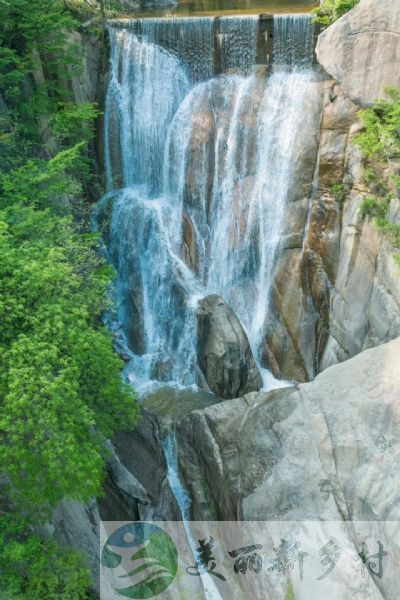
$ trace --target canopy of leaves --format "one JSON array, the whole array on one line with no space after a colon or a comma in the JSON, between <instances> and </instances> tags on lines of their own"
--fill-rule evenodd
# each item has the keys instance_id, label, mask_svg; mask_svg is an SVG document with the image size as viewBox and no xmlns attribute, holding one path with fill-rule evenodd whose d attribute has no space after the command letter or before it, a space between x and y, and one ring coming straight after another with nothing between
<instances>
[{"instance_id":1,"label":"canopy of leaves","mask_svg":"<svg viewBox=\"0 0 400 600\"><path fill-rule=\"evenodd\" d=\"M78 24L69 12L65 10L65 6L61 0L1 0L0 49L0 93L8 100L21 99L23 92L19 85L25 76L29 75L40 66L36 52L47 52L50 66L54 72L78 62L78 56L74 47L67 43L68 33ZM51 85L51 77L47 83Z\"/></svg>"},{"instance_id":2,"label":"canopy of leaves","mask_svg":"<svg viewBox=\"0 0 400 600\"><path fill-rule=\"evenodd\" d=\"M90 593L86 591L90 586L90 578L84 557L68 548L61 548L51 539L43 539L33 532L32 527L27 519L8 514L0 517L0 546L2 550L0 554L0 590L8 600L39 600L48 599L69 600L89 600Z\"/></svg>"},{"instance_id":3,"label":"canopy of leaves","mask_svg":"<svg viewBox=\"0 0 400 600\"><path fill-rule=\"evenodd\" d=\"M360 0L322 0L319 7L313 11L314 17L314 21L324 27L327 27L354 7Z\"/></svg>"},{"instance_id":4,"label":"canopy of leaves","mask_svg":"<svg viewBox=\"0 0 400 600\"><path fill-rule=\"evenodd\" d=\"M124 384L121 377L122 362L113 350L111 335L100 319L109 305L108 290L113 274L99 254L98 238L87 230L87 215L90 211L84 192L91 183L91 161L88 150L93 137L93 122L99 111L93 103L76 104L71 96L69 78L80 69L79 49L70 42L70 32L78 24L62 0L0 0L1 11L0 34L0 540L0 595L10 600L87 599L90 582L89 572L82 559L70 550L59 548L55 541L39 537L35 527L61 499L68 498L85 501L100 493L105 469L104 438L110 436L116 428L133 428L138 416L138 404L133 390ZM44 149L40 125L44 118L58 150Z\"/></svg>"},{"instance_id":5,"label":"canopy of leaves","mask_svg":"<svg viewBox=\"0 0 400 600\"><path fill-rule=\"evenodd\" d=\"M79 158L79 147L56 156L44 166L33 162L0 178L3 195L0 205L0 390L0 465L11 481L10 493L16 505L53 505L63 497L87 499L100 492L103 466L102 436L109 436L116 427L133 427L137 416L137 406L130 388L124 386L120 377L121 361L113 352L110 334L102 325L100 317L106 308L106 289L112 274L97 253L97 239L93 234L79 234L66 210L61 194L75 193L76 183L70 181L66 173L67 166Z\"/></svg>"},{"instance_id":6,"label":"canopy of leaves","mask_svg":"<svg viewBox=\"0 0 400 600\"><path fill-rule=\"evenodd\" d=\"M79 24L62 0L0 0L2 19L0 23L0 163L3 170L15 168L34 154L49 158L49 152L43 142L38 125L41 119L47 130L47 134L60 149L82 142L89 144L93 136L93 121L99 113L94 103L75 104L71 92L70 80L72 76L78 76L82 69L82 52L71 34ZM82 153L81 164L86 166L86 178L90 170L86 156Z\"/></svg>"}]
</instances>

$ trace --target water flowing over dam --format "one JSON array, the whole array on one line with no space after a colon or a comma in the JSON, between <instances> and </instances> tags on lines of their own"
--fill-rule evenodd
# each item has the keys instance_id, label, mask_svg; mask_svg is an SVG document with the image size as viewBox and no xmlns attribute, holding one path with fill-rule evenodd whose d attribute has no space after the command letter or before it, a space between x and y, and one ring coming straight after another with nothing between
<instances>
[{"instance_id":1,"label":"water flowing over dam","mask_svg":"<svg viewBox=\"0 0 400 600\"><path fill-rule=\"evenodd\" d=\"M188 386L198 383L195 312L198 299L215 292L228 302L244 326L258 364L263 366L265 332L269 325L269 303L274 271L281 249L290 239L290 202L308 200L312 192L303 180L303 147L309 148L316 161L316 134L320 117L321 97L314 68L314 30L310 15L274 16L271 33L263 36L273 48L269 66L260 63L259 33L261 24L259 16L189 19L147 19L110 23L111 58L105 117L105 159L110 193L102 202L103 212L109 215L108 249L117 271L118 320L122 325L133 354L131 370L137 387L160 381Z\"/></svg>"}]
</instances>

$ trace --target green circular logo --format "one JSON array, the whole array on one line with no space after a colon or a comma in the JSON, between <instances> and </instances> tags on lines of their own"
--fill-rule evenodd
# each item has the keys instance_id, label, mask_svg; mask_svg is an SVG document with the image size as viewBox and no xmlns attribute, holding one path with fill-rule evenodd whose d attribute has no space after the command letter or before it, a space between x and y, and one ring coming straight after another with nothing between
<instances>
[{"instance_id":1,"label":"green circular logo","mask_svg":"<svg viewBox=\"0 0 400 600\"><path fill-rule=\"evenodd\" d=\"M163 592L172 582L177 572L178 564L178 556L176 548L170 536L162 529L153 523L141 522L133 522L122 526L111 534L104 545L102 550L101 563L103 568L112 570L113 579L113 588L115 592L127 598L144 599L151 598Z\"/></svg>"}]
</instances>

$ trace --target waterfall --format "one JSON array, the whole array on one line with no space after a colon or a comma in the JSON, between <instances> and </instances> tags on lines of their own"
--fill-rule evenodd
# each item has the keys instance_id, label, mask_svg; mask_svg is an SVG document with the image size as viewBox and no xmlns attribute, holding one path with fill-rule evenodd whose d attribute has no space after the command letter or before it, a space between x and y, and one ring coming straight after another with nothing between
<instances>
[{"instance_id":1,"label":"waterfall","mask_svg":"<svg viewBox=\"0 0 400 600\"><path fill-rule=\"evenodd\" d=\"M167 436L163 442L163 449L167 464L167 475L170 486L179 507L188 542L195 562L198 554L196 549L198 545L198 541L194 537L193 533L190 526L190 498L180 479L176 447L176 440L174 431ZM221 596L218 591L217 587L209 574L204 572L201 577L205 600L222 600Z\"/></svg>"},{"instance_id":2,"label":"waterfall","mask_svg":"<svg viewBox=\"0 0 400 600\"><path fill-rule=\"evenodd\" d=\"M193 83L209 79L214 75L218 64L218 70L239 69L246 74L255 63L259 22L259 15L247 15L245 16L179 18L158 19L153 18L126 20L121 21L115 20L110 22L111 35L116 31L134 33L137 39L143 42L154 44L167 50L170 55L177 57L184 64L189 77Z\"/></svg>"},{"instance_id":3,"label":"waterfall","mask_svg":"<svg viewBox=\"0 0 400 600\"><path fill-rule=\"evenodd\" d=\"M221 60L222 70L232 69L239 70L245 73L255 64L257 43L258 23L258 16L244 16L240 17L221 17L219 21L220 25L219 30L219 41L221 49Z\"/></svg>"},{"instance_id":4,"label":"waterfall","mask_svg":"<svg viewBox=\"0 0 400 600\"><path fill-rule=\"evenodd\" d=\"M150 42L164 45L172 53L184 61L190 78L194 81L210 78L213 73L214 47L214 31L213 20L209 18L191 18L185 19L184 27L182 27L182 19L142 19L139 26L142 36Z\"/></svg>"},{"instance_id":5,"label":"waterfall","mask_svg":"<svg viewBox=\"0 0 400 600\"><path fill-rule=\"evenodd\" d=\"M274 64L280 68L302 68L306 70L310 70L312 66L314 53L314 29L312 25L310 27L310 17L303 15L276 15L274 19Z\"/></svg>"},{"instance_id":6,"label":"waterfall","mask_svg":"<svg viewBox=\"0 0 400 600\"><path fill-rule=\"evenodd\" d=\"M191 502L189 496L184 487L180 479L179 472L176 448L176 440L174 431L169 433L163 442L163 449L167 464L167 470L168 480L175 497L180 510L183 522L190 521L190 508Z\"/></svg>"},{"instance_id":7,"label":"waterfall","mask_svg":"<svg viewBox=\"0 0 400 600\"><path fill-rule=\"evenodd\" d=\"M302 145L313 137L322 101L316 91L313 67L313 28L310 17L293 15L274 18L274 68L269 77L256 64L258 17L220 18L217 26L214 19L148 19L110 25L111 55L105 121L106 163L110 188L123 187L115 191L109 233L109 253L118 273L119 320L123 324L135 356L130 369L132 382L138 385L138 372L144 380L174 382L187 387L196 383L196 334L195 309L197 299L211 293L222 295L236 312L246 330L255 355L261 363L274 269L282 246L282 236L290 204L297 199ZM211 77L217 44L224 73L217 77ZM218 44L212 43L216 27Z\"/></svg>"},{"instance_id":8,"label":"waterfall","mask_svg":"<svg viewBox=\"0 0 400 600\"><path fill-rule=\"evenodd\" d=\"M109 185L113 186L113 174L116 165L111 163L116 160L120 165L122 179L124 186L144 185L148 195L160 193L160 172L162 168L165 143L168 127L176 110L187 92L189 85L187 77L177 58L155 44L143 40L126 30L110 28L111 54L111 73L106 100L106 166ZM118 159L113 151L116 141L119 146Z\"/></svg>"}]
</instances>

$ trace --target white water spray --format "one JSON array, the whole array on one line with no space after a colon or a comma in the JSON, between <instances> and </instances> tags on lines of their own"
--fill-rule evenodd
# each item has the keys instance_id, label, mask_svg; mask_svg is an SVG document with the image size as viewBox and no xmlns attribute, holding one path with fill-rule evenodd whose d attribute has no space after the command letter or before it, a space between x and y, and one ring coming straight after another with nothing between
<instances>
[{"instance_id":1,"label":"white water spray","mask_svg":"<svg viewBox=\"0 0 400 600\"><path fill-rule=\"evenodd\" d=\"M294 199L295 178L301 157L298 149L305 138L313 135L313 127L304 127L304 121L320 111L320 97L313 92L313 28L309 16L275 17L274 24L274 72L267 78L257 68L250 72L256 56L257 18L221 18L220 39L224 66L235 72L209 79L214 50L209 20L201 18L198 32L193 18L179 29L176 19L170 24L152 19L130 29L111 28L111 75L106 107L106 158L109 186L116 187L119 176L124 189L116 194L111 220L109 251L118 273L119 318L127 331L135 331L129 338L140 338L131 372L140 371L144 380L166 381L188 386L196 384L196 325L194 311L196 300L212 292L223 296L243 323L256 358L261 360L275 265L282 249L282 235L290 204ZM179 61L179 49L190 47L190 34L201 39L199 57L191 62ZM161 37L173 49L169 52L154 43Z\"/></svg>"}]
</instances>

